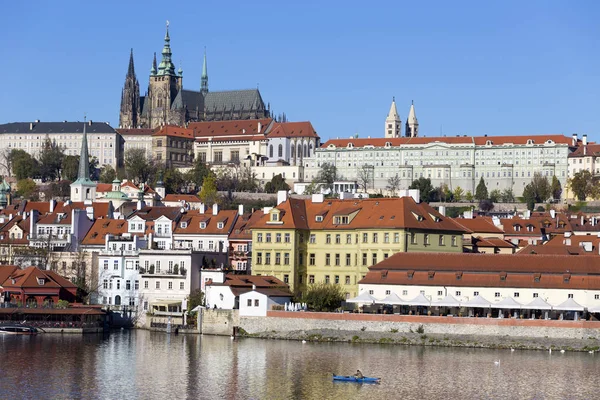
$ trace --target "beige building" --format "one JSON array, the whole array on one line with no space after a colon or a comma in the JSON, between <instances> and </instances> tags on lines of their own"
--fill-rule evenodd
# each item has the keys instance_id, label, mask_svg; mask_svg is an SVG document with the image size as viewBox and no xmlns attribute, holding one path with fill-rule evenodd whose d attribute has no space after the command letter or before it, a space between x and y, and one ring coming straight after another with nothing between
<instances>
[{"instance_id":1,"label":"beige building","mask_svg":"<svg viewBox=\"0 0 600 400\"><path fill-rule=\"evenodd\" d=\"M175 126L166 125L155 131L152 136L152 148L154 161L159 162L164 162L167 167L173 167L177 168L184 167L191 167L194 158L193 153L194 134L192 129Z\"/></svg>"},{"instance_id":2,"label":"beige building","mask_svg":"<svg viewBox=\"0 0 600 400\"><path fill-rule=\"evenodd\" d=\"M122 139L123 156L129 149L144 149L149 158L152 154L152 136L155 130L151 129L147 129L142 128L138 129L117 129L117 134L118 132Z\"/></svg>"}]
</instances>

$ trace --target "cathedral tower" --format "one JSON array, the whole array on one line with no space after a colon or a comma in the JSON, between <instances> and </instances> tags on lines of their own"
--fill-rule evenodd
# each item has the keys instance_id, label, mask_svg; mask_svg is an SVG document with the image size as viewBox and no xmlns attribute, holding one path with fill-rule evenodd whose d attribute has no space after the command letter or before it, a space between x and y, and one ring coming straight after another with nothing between
<instances>
[{"instance_id":1,"label":"cathedral tower","mask_svg":"<svg viewBox=\"0 0 600 400\"><path fill-rule=\"evenodd\" d=\"M401 121L396 108L395 98L394 97L389 112L385 122L385 138L393 138L401 136Z\"/></svg>"},{"instance_id":2,"label":"cathedral tower","mask_svg":"<svg viewBox=\"0 0 600 400\"><path fill-rule=\"evenodd\" d=\"M414 104L414 102L411 102L411 105L406 123L405 134L406 137L417 137L418 135L418 126L419 126L415 111Z\"/></svg>"},{"instance_id":3,"label":"cathedral tower","mask_svg":"<svg viewBox=\"0 0 600 400\"><path fill-rule=\"evenodd\" d=\"M119 127L124 128L137 128L140 123L140 98L139 83L135 75L133 55L133 49L131 49L129 64L124 86L122 90L120 113L119 122Z\"/></svg>"}]
</instances>

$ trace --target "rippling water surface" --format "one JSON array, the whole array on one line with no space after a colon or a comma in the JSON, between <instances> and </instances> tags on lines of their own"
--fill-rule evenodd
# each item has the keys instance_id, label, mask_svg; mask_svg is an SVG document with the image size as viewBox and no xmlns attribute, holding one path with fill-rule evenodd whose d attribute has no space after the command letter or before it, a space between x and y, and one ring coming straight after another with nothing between
<instances>
[{"instance_id":1,"label":"rippling water surface","mask_svg":"<svg viewBox=\"0 0 600 400\"><path fill-rule=\"evenodd\" d=\"M0 335L0 399L309 399L591 399L600 398L600 386L597 381L600 370L600 354L521 351L408 347L402 346L333 343L323 344L247 339L232 340L228 337L169 335L144 331L121 331L108 336L40 335L33 337ZM365 375L381 377L383 382L378 385L332 382L331 373L352 374L359 368Z\"/></svg>"}]
</instances>

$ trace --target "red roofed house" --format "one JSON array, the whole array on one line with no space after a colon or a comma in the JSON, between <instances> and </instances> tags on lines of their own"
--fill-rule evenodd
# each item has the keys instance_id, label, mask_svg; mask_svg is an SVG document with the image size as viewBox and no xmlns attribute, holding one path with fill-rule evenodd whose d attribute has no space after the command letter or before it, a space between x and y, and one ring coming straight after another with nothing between
<instances>
[{"instance_id":1,"label":"red roofed house","mask_svg":"<svg viewBox=\"0 0 600 400\"><path fill-rule=\"evenodd\" d=\"M169 125L165 125L154 132L152 136L153 146L152 144L153 159L160 163L164 163L167 168L173 167L177 168L186 167L191 167L194 157L193 147L194 141L194 133L193 129Z\"/></svg>"},{"instance_id":2,"label":"red roofed house","mask_svg":"<svg viewBox=\"0 0 600 400\"><path fill-rule=\"evenodd\" d=\"M47 270L42 270L33 266L23 269L12 266L0 266L0 293L3 297L4 301L15 304L26 305L29 307L41 307L55 304L60 300L65 300L69 302L74 302L77 294L77 286L54 272Z\"/></svg>"}]
</instances>

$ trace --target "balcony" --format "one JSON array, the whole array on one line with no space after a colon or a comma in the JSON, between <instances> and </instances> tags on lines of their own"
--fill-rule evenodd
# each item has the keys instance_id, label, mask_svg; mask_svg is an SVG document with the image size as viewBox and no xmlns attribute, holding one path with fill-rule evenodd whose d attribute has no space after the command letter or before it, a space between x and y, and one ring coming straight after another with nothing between
<instances>
[{"instance_id":1,"label":"balcony","mask_svg":"<svg viewBox=\"0 0 600 400\"><path fill-rule=\"evenodd\" d=\"M171 232L154 232L154 237L159 238L170 238L171 236Z\"/></svg>"},{"instance_id":2,"label":"balcony","mask_svg":"<svg viewBox=\"0 0 600 400\"><path fill-rule=\"evenodd\" d=\"M101 256L137 256L140 252L136 250L103 250L99 252L100 257Z\"/></svg>"}]
</instances>

